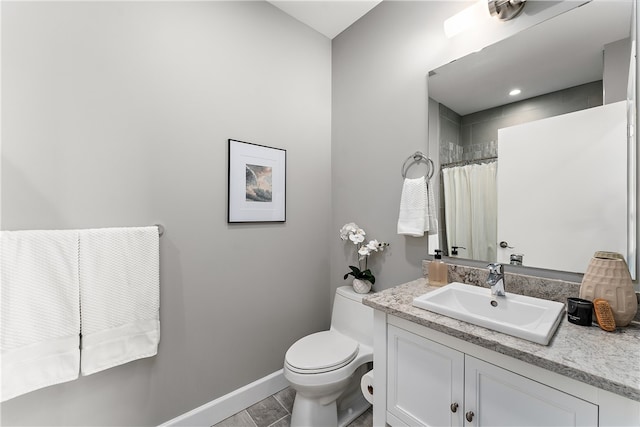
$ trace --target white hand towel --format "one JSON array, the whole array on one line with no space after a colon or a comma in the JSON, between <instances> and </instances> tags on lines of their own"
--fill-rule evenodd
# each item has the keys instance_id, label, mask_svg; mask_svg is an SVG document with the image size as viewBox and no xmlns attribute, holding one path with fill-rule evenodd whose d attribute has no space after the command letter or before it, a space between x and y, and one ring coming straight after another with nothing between
<instances>
[{"instance_id":1,"label":"white hand towel","mask_svg":"<svg viewBox=\"0 0 640 427\"><path fill-rule=\"evenodd\" d=\"M40 388L72 380L78 377L80 361L79 339L80 327L78 267L78 231L40 231L0 231L1 326L0 345L2 356L1 370L2 374L0 397L3 401Z\"/></svg>"},{"instance_id":2,"label":"white hand towel","mask_svg":"<svg viewBox=\"0 0 640 427\"><path fill-rule=\"evenodd\" d=\"M157 354L160 333L159 316L159 239L157 227L147 227L115 228L80 230L80 247L79 251L81 311L82 315L82 346L81 375L88 375L118 365Z\"/></svg>"},{"instance_id":3,"label":"white hand towel","mask_svg":"<svg viewBox=\"0 0 640 427\"><path fill-rule=\"evenodd\" d=\"M426 230L429 235L437 234L438 232L437 210L435 202L435 197L431 181L429 180L427 183L427 216L428 226Z\"/></svg>"},{"instance_id":4,"label":"white hand towel","mask_svg":"<svg viewBox=\"0 0 640 427\"><path fill-rule=\"evenodd\" d=\"M419 237L423 236L424 232L428 230L427 201L427 187L425 177L413 179L405 178L401 196L400 209L397 230L398 234Z\"/></svg>"}]
</instances>

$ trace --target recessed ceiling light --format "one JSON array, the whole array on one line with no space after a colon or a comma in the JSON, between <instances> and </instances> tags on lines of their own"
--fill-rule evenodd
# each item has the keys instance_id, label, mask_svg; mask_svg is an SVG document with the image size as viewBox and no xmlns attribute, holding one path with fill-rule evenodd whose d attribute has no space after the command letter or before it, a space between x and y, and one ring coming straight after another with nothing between
<instances>
[{"instance_id":1,"label":"recessed ceiling light","mask_svg":"<svg viewBox=\"0 0 640 427\"><path fill-rule=\"evenodd\" d=\"M519 89L514 89L509 92L510 97L511 96L515 96L520 94L521 92L521 90Z\"/></svg>"}]
</instances>

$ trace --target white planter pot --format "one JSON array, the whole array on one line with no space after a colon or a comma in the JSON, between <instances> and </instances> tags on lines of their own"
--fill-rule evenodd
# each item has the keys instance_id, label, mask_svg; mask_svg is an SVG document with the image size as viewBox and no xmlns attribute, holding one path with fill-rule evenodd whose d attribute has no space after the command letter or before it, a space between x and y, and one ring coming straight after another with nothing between
<instances>
[{"instance_id":1,"label":"white planter pot","mask_svg":"<svg viewBox=\"0 0 640 427\"><path fill-rule=\"evenodd\" d=\"M370 281L358 279L354 279L352 284L353 288L357 293L364 294L369 293L372 287L372 285Z\"/></svg>"}]
</instances>

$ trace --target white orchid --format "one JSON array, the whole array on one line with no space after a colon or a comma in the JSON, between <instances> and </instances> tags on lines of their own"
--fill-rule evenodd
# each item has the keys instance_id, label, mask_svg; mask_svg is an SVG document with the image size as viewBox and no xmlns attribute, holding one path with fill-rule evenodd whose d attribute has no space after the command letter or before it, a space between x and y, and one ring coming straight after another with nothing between
<instances>
[{"instance_id":1,"label":"white orchid","mask_svg":"<svg viewBox=\"0 0 640 427\"><path fill-rule=\"evenodd\" d=\"M368 257L374 252L382 251L384 247L390 245L387 243L378 241L374 239L365 244L364 243L366 232L356 224L352 222L344 225L340 231L340 238L344 241L348 240L355 244L359 255L358 262L358 267L350 266L351 272L345 274L344 279L351 275L358 279L370 281L373 285L375 282L375 278L371 272L367 267L368 261Z\"/></svg>"},{"instance_id":2,"label":"white orchid","mask_svg":"<svg viewBox=\"0 0 640 427\"><path fill-rule=\"evenodd\" d=\"M348 239L350 234L355 233L359 228L356 223L351 222L353 223L348 223L343 226L340 231L340 236L342 240L346 240Z\"/></svg>"},{"instance_id":3,"label":"white orchid","mask_svg":"<svg viewBox=\"0 0 640 427\"><path fill-rule=\"evenodd\" d=\"M382 251L384 247L384 243L381 243L376 240L372 240L366 245L368 249L369 248L370 251L374 251L376 252L380 250L381 251Z\"/></svg>"},{"instance_id":4,"label":"white orchid","mask_svg":"<svg viewBox=\"0 0 640 427\"><path fill-rule=\"evenodd\" d=\"M360 255L360 259L367 257L373 252L382 252L385 246L389 246L389 244L384 242L379 242L376 240L370 240L367 244L362 246L357 250Z\"/></svg>"},{"instance_id":5,"label":"white orchid","mask_svg":"<svg viewBox=\"0 0 640 427\"><path fill-rule=\"evenodd\" d=\"M373 252L383 251L385 246L388 246L389 244L384 242L380 242L376 240L370 240L367 244L360 247L358 251L360 255L360 259L367 257Z\"/></svg>"},{"instance_id":6,"label":"white orchid","mask_svg":"<svg viewBox=\"0 0 640 427\"><path fill-rule=\"evenodd\" d=\"M359 230L360 232L353 233L349 235L349 240L351 240L354 244L358 244L363 242L364 240L365 233L363 230Z\"/></svg>"}]
</instances>

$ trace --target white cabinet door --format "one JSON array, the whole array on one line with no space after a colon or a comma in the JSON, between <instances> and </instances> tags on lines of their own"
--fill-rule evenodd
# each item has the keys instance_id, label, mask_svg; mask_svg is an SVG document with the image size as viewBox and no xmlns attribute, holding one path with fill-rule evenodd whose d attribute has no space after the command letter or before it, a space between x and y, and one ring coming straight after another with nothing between
<instances>
[{"instance_id":1,"label":"white cabinet door","mask_svg":"<svg viewBox=\"0 0 640 427\"><path fill-rule=\"evenodd\" d=\"M388 325L388 374L387 409L391 416L387 418L390 425L403 423L410 426L463 426L464 354L396 327Z\"/></svg>"},{"instance_id":2,"label":"white cabinet door","mask_svg":"<svg viewBox=\"0 0 640 427\"><path fill-rule=\"evenodd\" d=\"M598 406L493 365L469 356L465 356L465 417L468 417L466 426L555 426L598 426Z\"/></svg>"}]
</instances>

